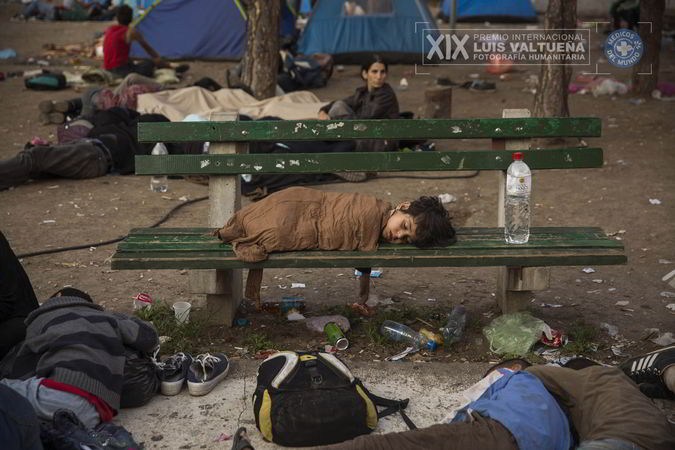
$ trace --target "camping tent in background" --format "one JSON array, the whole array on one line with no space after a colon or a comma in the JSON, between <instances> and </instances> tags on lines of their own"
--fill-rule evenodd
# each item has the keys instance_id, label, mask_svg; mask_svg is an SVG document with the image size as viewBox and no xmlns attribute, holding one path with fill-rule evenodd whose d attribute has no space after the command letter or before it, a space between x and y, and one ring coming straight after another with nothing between
<instances>
[{"instance_id":1,"label":"camping tent in background","mask_svg":"<svg viewBox=\"0 0 675 450\"><path fill-rule=\"evenodd\" d=\"M532 4L531 0L456 0L457 20L467 22L482 22L486 21L501 22L537 22L537 14ZM452 13L452 0L444 0L439 15L443 20L448 21Z\"/></svg>"},{"instance_id":2,"label":"camping tent in background","mask_svg":"<svg viewBox=\"0 0 675 450\"><path fill-rule=\"evenodd\" d=\"M424 51L428 51L428 46L423 34L424 22L428 23L427 28L435 28L435 23L424 0L319 0L312 11L308 22L298 42L297 51L304 54L325 53L331 54L336 62L357 63L376 53L392 63L407 63L420 62Z\"/></svg>"},{"instance_id":3,"label":"camping tent in background","mask_svg":"<svg viewBox=\"0 0 675 450\"><path fill-rule=\"evenodd\" d=\"M233 0L156 0L147 12L135 20L135 26L149 43L162 57L171 59L190 58L238 59L243 56L246 44L246 21ZM132 57L147 58L150 57L139 44L134 41L130 53Z\"/></svg>"}]
</instances>

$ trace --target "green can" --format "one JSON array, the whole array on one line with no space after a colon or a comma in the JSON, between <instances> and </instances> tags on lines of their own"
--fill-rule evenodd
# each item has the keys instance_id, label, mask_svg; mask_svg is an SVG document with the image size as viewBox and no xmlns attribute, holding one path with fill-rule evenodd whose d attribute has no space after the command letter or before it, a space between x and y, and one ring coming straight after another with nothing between
<instances>
[{"instance_id":1,"label":"green can","mask_svg":"<svg viewBox=\"0 0 675 450\"><path fill-rule=\"evenodd\" d=\"M338 325L333 322L328 322L324 327L324 331L330 343L339 350L344 350L348 348L349 342Z\"/></svg>"}]
</instances>

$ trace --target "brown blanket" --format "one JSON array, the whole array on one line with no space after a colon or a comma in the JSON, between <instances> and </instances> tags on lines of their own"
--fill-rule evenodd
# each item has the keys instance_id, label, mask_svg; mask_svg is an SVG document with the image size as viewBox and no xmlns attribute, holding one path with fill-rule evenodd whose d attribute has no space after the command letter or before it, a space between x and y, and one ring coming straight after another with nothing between
<instances>
[{"instance_id":1,"label":"brown blanket","mask_svg":"<svg viewBox=\"0 0 675 450\"><path fill-rule=\"evenodd\" d=\"M362 194L325 192L304 187L292 187L275 193L256 203L250 205L237 212L224 227L215 232L225 242L231 243L238 259L249 262L264 261L270 252L320 249L325 250L355 250L372 251L377 249L381 232L386 224L392 208L390 204L373 196ZM260 305L260 284L262 280L262 269L253 269L249 271L246 288L246 297Z\"/></svg>"}]
</instances>

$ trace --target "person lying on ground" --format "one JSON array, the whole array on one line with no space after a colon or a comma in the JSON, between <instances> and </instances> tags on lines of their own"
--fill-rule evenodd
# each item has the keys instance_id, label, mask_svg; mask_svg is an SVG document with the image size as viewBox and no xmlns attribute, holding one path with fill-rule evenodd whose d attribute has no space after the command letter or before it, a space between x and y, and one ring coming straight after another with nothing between
<instances>
[{"instance_id":1,"label":"person lying on ground","mask_svg":"<svg viewBox=\"0 0 675 450\"><path fill-rule=\"evenodd\" d=\"M13 346L25 338L26 328L24 321L30 312L36 309L39 305L28 276L13 251L3 233L0 230L0 360L6 355Z\"/></svg>"},{"instance_id":2,"label":"person lying on ground","mask_svg":"<svg viewBox=\"0 0 675 450\"><path fill-rule=\"evenodd\" d=\"M618 368L602 366L589 360L571 362L570 367L547 365L533 366L525 359L513 359L501 362L490 368L482 380L462 393L468 403L447 416L441 424L422 429L381 435L362 436L348 442L320 448L327 450L452 448L473 450L479 448L506 449L576 448L583 450L633 450L638 449L663 450L675 448L675 428L658 408ZM623 363L629 365L643 358L658 361L655 368L665 370L673 367L675 356L671 348L638 357ZM550 421L551 413L558 410L564 411L567 433L561 431L562 422L555 417ZM508 373L523 374L530 376L515 383L506 377ZM548 396L535 389L536 397L529 394L528 390L544 386ZM550 434L551 442L545 442L546 434ZM550 408L552 399L558 408Z\"/></svg>"},{"instance_id":3,"label":"person lying on ground","mask_svg":"<svg viewBox=\"0 0 675 450\"><path fill-rule=\"evenodd\" d=\"M104 62L103 68L123 78L130 73L138 73L148 77L152 77L156 67L169 67L149 43L148 43L140 32L130 25L132 21L133 11L128 5L121 5L117 10L116 15L118 24L108 27L105 31L103 44ZM153 59L135 63L129 59L131 45L133 41L137 41L151 57Z\"/></svg>"},{"instance_id":4,"label":"person lying on ground","mask_svg":"<svg viewBox=\"0 0 675 450\"><path fill-rule=\"evenodd\" d=\"M82 129L82 135L62 144L52 145L48 143L38 145L26 144L25 148L12 158L0 160L0 191L19 185L31 179L56 177L76 179L84 179L100 177L110 173L124 175L133 173L135 168L135 155L146 155L151 153L153 144L139 143L137 139L137 122L167 122L166 117L155 114L140 114L125 108L115 107L97 113L88 120L79 120L70 123L67 131L72 134ZM182 146L167 145L170 153L182 153Z\"/></svg>"},{"instance_id":5,"label":"person lying on ground","mask_svg":"<svg viewBox=\"0 0 675 450\"><path fill-rule=\"evenodd\" d=\"M57 410L63 408L71 410L86 427L93 428L101 422L109 421L119 411L125 361L125 346L141 352L152 353L159 345L157 333L150 323L118 313L104 311L102 307L94 303L88 294L73 288L65 288L55 294L37 309L31 312L26 319L26 338L11 355L14 360L9 364L2 362L3 371L0 383L14 390L29 401L40 419L50 421Z\"/></svg>"},{"instance_id":6,"label":"person lying on ground","mask_svg":"<svg viewBox=\"0 0 675 450\"><path fill-rule=\"evenodd\" d=\"M81 117L87 119L98 111L112 108L116 106L136 110L138 95L151 92L156 92L169 88L165 85L157 82L153 79L136 73L129 73L115 88L90 88L83 93L81 97L58 101L50 100L41 101L38 105L40 123L44 125L51 124L63 124L69 119L74 119Z\"/></svg>"},{"instance_id":7,"label":"person lying on ground","mask_svg":"<svg viewBox=\"0 0 675 450\"><path fill-rule=\"evenodd\" d=\"M450 449L475 449L566 450L571 449L574 441L566 415L555 399L546 389L543 383L533 375L522 370L530 364L523 360L508 360L492 367L482 379L463 393L466 403L453 411L440 423L426 428L394 433L362 436L340 444L320 447L327 450L355 450Z\"/></svg>"},{"instance_id":8,"label":"person lying on ground","mask_svg":"<svg viewBox=\"0 0 675 450\"><path fill-rule=\"evenodd\" d=\"M412 202L404 202L394 207L389 203L367 194L325 192L305 187L291 187L275 193L236 212L222 228L216 230L212 233L223 241L232 244L237 259L248 262L258 262L266 260L270 252L306 250L348 250L375 251L380 242L415 245L419 247L444 246L455 242L455 233L447 211L437 197L422 197ZM249 299L259 301L259 290L262 277L262 269L251 269L248 276L246 292ZM364 275L361 280L360 299L364 304L368 298L369 277Z\"/></svg>"}]
</instances>

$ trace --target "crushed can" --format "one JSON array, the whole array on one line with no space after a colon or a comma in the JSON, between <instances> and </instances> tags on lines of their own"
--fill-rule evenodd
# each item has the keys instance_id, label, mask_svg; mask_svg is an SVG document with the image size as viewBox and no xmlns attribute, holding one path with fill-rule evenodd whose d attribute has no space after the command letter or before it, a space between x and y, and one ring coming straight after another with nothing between
<instances>
[{"instance_id":1,"label":"crushed can","mask_svg":"<svg viewBox=\"0 0 675 450\"><path fill-rule=\"evenodd\" d=\"M331 345L332 345L339 350L344 350L348 348L349 342L338 325L334 322L328 322L324 327L324 331Z\"/></svg>"},{"instance_id":2,"label":"crushed can","mask_svg":"<svg viewBox=\"0 0 675 450\"><path fill-rule=\"evenodd\" d=\"M542 334L540 341L544 344L551 347L557 348L566 345L568 340L566 335L563 334L562 331L551 329L552 339L548 339L545 333Z\"/></svg>"},{"instance_id":3,"label":"crushed can","mask_svg":"<svg viewBox=\"0 0 675 450\"><path fill-rule=\"evenodd\" d=\"M133 297L133 310L137 310L141 309L152 306L153 301L150 295L146 293L140 293Z\"/></svg>"}]
</instances>

